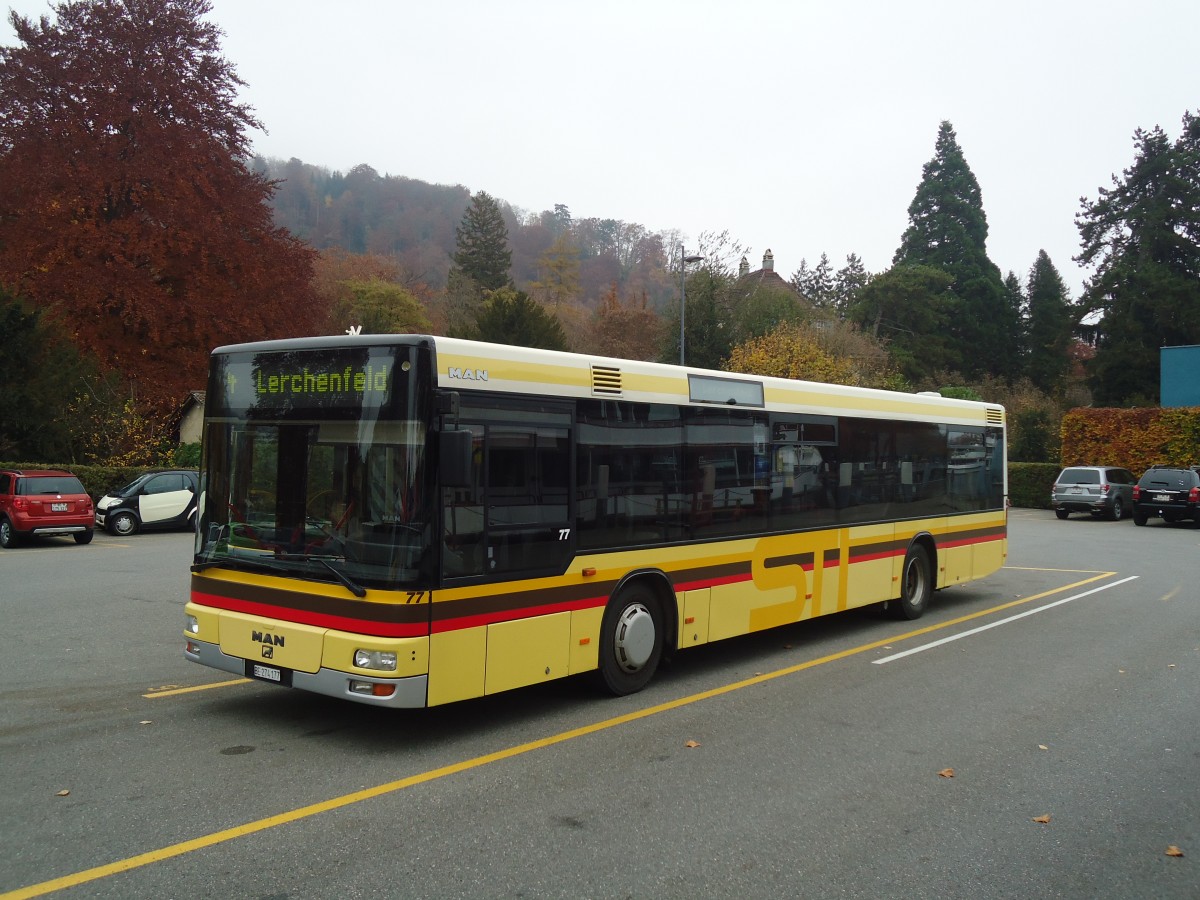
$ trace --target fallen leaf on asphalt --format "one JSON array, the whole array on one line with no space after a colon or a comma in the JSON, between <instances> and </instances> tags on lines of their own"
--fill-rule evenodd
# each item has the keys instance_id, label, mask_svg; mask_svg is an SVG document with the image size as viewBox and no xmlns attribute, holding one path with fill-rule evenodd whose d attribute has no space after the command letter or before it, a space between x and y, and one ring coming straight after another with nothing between
<instances>
[{"instance_id":1,"label":"fallen leaf on asphalt","mask_svg":"<svg viewBox=\"0 0 1200 900\"><path fill-rule=\"evenodd\" d=\"M1047 824L1051 821L1051 817L1048 813L1044 815L1032 818L1032 821L1043 824Z\"/></svg>"},{"instance_id":2,"label":"fallen leaf on asphalt","mask_svg":"<svg viewBox=\"0 0 1200 900\"><path fill-rule=\"evenodd\" d=\"M1047 745L1042 744L1038 744L1039 749L1044 751L1049 749Z\"/></svg>"},{"instance_id":3,"label":"fallen leaf on asphalt","mask_svg":"<svg viewBox=\"0 0 1200 900\"><path fill-rule=\"evenodd\" d=\"M152 720L142 720L138 723L141 725L147 725L152 724Z\"/></svg>"},{"instance_id":4,"label":"fallen leaf on asphalt","mask_svg":"<svg viewBox=\"0 0 1200 900\"><path fill-rule=\"evenodd\" d=\"M64 789L57 792L55 796L63 797L67 796L71 793L68 789Z\"/></svg>"},{"instance_id":5,"label":"fallen leaf on asphalt","mask_svg":"<svg viewBox=\"0 0 1200 900\"><path fill-rule=\"evenodd\" d=\"M938 772L938 776L945 778L951 778L955 777L955 773L953 768L946 768Z\"/></svg>"},{"instance_id":6,"label":"fallen leaf on asphalt","mask_svg":"<svg viewBox=\"0 0 1200 900\"><path fill-rule=\"evenodd\" d=\"M690 748L695 748L700 746L699 742L693 740L689 740L685 743L685 747Z\"/></svg>"},{"instance_id":7,"label":"fallen leaf on asphalt","mask_svg":"<svg viewBox=\"0 0 1200 900\"><path fill-rule=\"evenodd\" d=\"M1166 849L1165 855L1173 857L1183 857L1184 855L1183 851L1178 846L1171 845Z\"/></svg>"}]
</instances>

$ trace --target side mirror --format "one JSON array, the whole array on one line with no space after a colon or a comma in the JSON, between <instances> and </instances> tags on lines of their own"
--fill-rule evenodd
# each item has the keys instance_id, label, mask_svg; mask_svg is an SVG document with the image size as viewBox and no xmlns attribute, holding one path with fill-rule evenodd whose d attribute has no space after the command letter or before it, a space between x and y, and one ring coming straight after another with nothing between
<instances>
[{"instance_id":1,"label":"side mirror","mask_svg":"<svg viewBox=\"0 0 1200 900\"><path fill-rule=\"evenodd\" d=\"M439 432L439 460L440 482L443 487L466 487L471 485L473 434L469 429L453 429Z\"/></svg>"}]
</instances>

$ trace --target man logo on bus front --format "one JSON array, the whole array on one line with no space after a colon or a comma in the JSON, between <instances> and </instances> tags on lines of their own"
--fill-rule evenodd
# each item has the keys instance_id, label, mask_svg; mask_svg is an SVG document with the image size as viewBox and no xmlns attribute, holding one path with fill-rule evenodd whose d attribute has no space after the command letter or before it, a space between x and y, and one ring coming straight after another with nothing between
<instances>
[{"instance_id":1,"label":"man logo on bus front","mask_svg":"<svg viewBox=\"0 0 1200 900\"><path fill-rule=\"evenodd\" d=\"M273 646L269 645L263 645L261 648L262 654L263 659L273 659Z\"/></svg>"}]
</instances>

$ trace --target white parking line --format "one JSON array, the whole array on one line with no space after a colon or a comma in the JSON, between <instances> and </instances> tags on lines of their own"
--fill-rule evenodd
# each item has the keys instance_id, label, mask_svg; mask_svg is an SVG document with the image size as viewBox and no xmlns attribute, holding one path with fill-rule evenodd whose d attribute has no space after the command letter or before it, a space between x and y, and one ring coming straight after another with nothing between
<instances>
[{"instance_id":1,"label":"white parking line","mask_svg":"<svg viewBox=\"0 0 1200 900\"><path fill-rule=\"evenodd\" d=\"M1006 624L1108 589L1136 580L1140 576L1131 576L1121 580L1100 586L1092 589L991 623L883 658L871 661L877 665L884 664L970 636Z\"/></svg>"}]
</instances>

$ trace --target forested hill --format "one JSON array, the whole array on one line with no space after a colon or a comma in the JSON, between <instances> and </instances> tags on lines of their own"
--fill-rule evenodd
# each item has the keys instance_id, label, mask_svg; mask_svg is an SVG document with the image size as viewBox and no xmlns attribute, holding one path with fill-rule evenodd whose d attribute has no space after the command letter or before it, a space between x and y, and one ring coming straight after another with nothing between
<instances>
[{"instance_id":1,"label":"forested hill","mask_svg":"<svg viewBox=\"0 0 1200 900\"><path fill-rule=\"evenodd\" d=\"M415 277L435 289L444 288L456 244L456 230L469 203L472 191L461 185L436 185L402 176L382 175L368 165L358 165L345 174L293 159L287 161L257 157L253 167L279 183L272 202L276 223L320 251L337 247L351 253L369 253L390 256ZM579 256L578 299L586 306L593 306L615 286L622 297L645 295L652 308L660 308L674 296L675 285L669 271L671 235L648 232L643 226L614 219L573 219L565 203L552 210L531 214L498 199L506 223L512 255L511 277L520 289L547 278L546 268L564 249Z\"/></svg>"}]
</instances>

